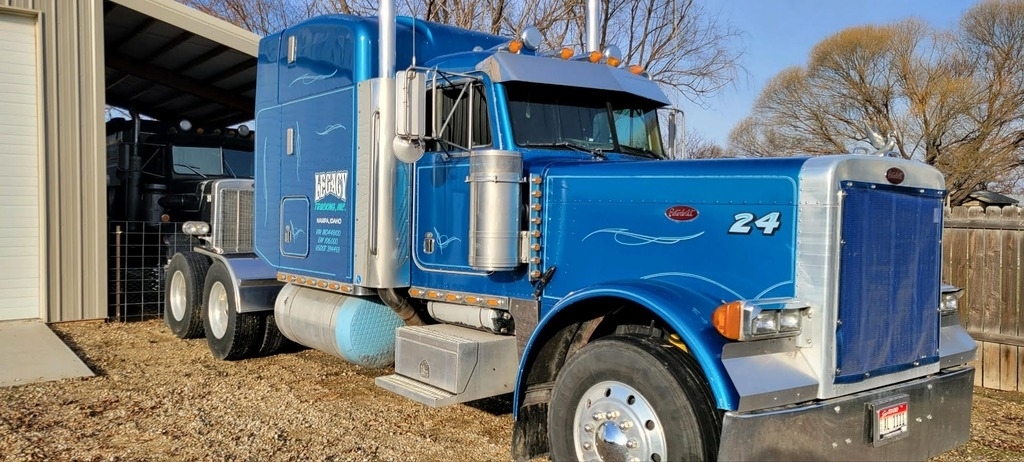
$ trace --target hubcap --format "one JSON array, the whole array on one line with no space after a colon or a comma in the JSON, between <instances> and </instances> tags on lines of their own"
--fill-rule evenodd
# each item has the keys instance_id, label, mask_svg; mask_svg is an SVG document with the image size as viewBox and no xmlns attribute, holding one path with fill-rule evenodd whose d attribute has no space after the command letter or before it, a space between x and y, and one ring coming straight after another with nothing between
<instances>
[{"instance_id":1,"label":"hubcap","mask_svg":"<svg viewBox=\"0 0 1024 462\"><path fill-rule=\"evenodd\" d=\"M172 277L169 294L170 307L173 318L177 321L182 321L186 311L188 303L184 275L179 271L175 271Z\"/></svg>"},{"instance_id":2,"label":"hubcap","mask_svg":"<svg viewBox=\"0 0 1024 462\"><path fill-rule=\"evenodd\" d=\"M227 293L223 284L219 281L214 283L211 288L208 303L208 315L212 332L215 337L219 339L225 335L227 329L228 319L228 308Z\"/></svg>"},{"instance_id":3,"label":"hubcap","mask_svg":"<svg viewBox=\"0 0 1024 462\"><path fill-rule=\"evenodd\" d=\"M618 381L604 381L591 386L582 396L576 408L574 419L574 444L577 460L599 460L608 462L649 460L660 461L666 458L666 438L660 421L649 401L632 387Z\"/></svg>"}]
</instances>

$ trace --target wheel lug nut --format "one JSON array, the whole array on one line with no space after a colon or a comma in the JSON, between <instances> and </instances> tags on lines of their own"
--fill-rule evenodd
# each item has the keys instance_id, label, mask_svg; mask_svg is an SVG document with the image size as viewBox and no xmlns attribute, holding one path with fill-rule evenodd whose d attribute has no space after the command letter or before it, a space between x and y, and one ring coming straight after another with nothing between
<instances>
[{"instance_id":1,"label":"wheel lug nut","mask_svg":"<svg viewBox=\"0 0 1024 462\"><path fill-rule=\"evenodd\" d=\"M592 446L593 445L589 442L584 442L582 446L585 450L590 450Z\"/></svg>"},{"instance_id":2,"label":"wheel lug nut","mask_svg":"<svg viewBox=\"0 0 1024 462\"><path fill-rule=\"evenodd\" d=\"M633 427L633 423L631 421L627 420L621 423L620 422L619 428L622 430L627 430Z\"/></svg>"},{"instance_id":3,"label":"wheel lug nut","mask_svg":"<svg viewBox=\"0 0 1024 462\"><path fill-rule=\"evenodd\" d=\"M626 445L628 448L633 449L637 448L638 446L638 444L636 440L629 440Z\"/></svg>"},{"instance_id":4,"label":"wheel lug nut","mask_svg":"<svg viewBox=\"0 0 1024 462\"><path fill-rule=\"evenodd\" d=\"M618 411L612 411L607 413L606 412L605 416L607 420L614 420L620 415Z\"/></svg>"},{"instance_id":5,"label":"wheel lug nut","mask_svg":"<svg viewBox=\"0 0 1024 462\"><path fill-rule=\"evenodd\" d=\"M603 419L605 415L604 413L598 412L593 415L593 420L598 421Z\"/></svg>"},{"instance_id":6,"label":"wheel lug nut","mask_svg":"<svg viewBox=\"0 0 1024 462\"><path fill-rule=\"evenodd\" d=\"M587 424L584 426L584 430L589 433L593 432L594 428L591 424Z\"/></svg>"}]
</instances>

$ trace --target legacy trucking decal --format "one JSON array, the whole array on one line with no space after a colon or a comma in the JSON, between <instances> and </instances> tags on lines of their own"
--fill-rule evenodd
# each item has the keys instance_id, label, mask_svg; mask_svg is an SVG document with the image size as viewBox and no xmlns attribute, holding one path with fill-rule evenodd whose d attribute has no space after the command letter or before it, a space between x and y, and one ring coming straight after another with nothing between
<instances>
[{"instance_id":1,"label":"legacy trucking decal","mask_svg":"<svg viewBox=\"0 0 1024 462\"><path fill-rule=\"evenodd\" d=\"M348 170L339 170L339 171L319 172L314 173L314 208L316 213L315 218L316 230L315 228L316 242L314 248L315 252L337 253L341 252L340 238L343 232L342 228L343 222L342 216L333 214L325 214L321 212L346 212Z\"/></svg>"},{"instance_id":2,"label":"legacy trucking decal","mask_svg":"<svg viewBox=\"0 0 1024 462\"><path fill-rule=\"evenodd\" d=\"M342 170L343 171L317 172L314 175L316 211L345 211L348 171ZM331 197L337 198L338 202L324 202Z\"/></svg>"}]
</instances>

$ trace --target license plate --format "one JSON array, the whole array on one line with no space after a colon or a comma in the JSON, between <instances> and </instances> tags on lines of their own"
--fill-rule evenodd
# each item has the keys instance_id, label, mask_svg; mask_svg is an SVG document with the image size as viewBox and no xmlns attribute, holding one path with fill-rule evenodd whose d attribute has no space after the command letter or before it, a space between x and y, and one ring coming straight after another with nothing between
<instances>
[{"instance_id":1,"label":"license plate","mask_svg":"<svg viewBox=\"0 0 1024 462\"><path fill-rule=\"evenodd\" d=\"M873 443L877 446L905 437L909 431L909 401L904 395L894 400L887 400L883 402L874 402L870 407L872 415Z\"/></svg>"}]
</instances>

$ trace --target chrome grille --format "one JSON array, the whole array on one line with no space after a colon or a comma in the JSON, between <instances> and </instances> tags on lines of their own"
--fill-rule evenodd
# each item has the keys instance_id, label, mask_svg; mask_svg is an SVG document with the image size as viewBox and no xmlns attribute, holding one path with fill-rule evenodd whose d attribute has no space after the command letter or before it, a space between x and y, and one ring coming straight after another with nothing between
<instances>
[{"instance_id":1,"label":"chrome grille","mask_svg":"<svg viewBox=\"0 0 1024 462\"><path fill-rule=\"evenodd\" d=\"M213 234L212 246L222 253L252 253L254 248L254 226L253 221L254 207L253 203L254 193L252 180L225 180L214 186L214 201L212 222Z\"/></svg>"}]
</instances>

